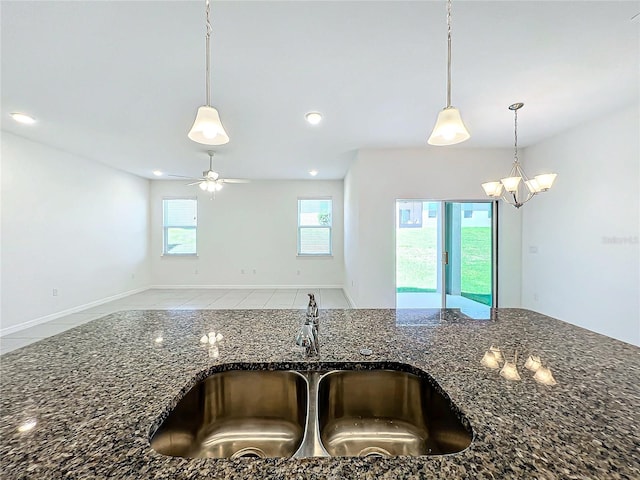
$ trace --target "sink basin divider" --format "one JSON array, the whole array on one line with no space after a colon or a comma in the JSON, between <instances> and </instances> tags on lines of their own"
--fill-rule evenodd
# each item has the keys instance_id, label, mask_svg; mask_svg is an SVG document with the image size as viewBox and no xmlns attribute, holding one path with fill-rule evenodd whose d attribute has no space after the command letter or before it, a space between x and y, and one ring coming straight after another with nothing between
<instances>
[{"instance_id":1,"label":"sink basin divider","mask_svg":"<svg viewBox=\"0 0 640 480\"><path fill-rule=\"evenodd\" d=\"M324 449L320 440L320 435L317 411L318 405L318 387L320 380L326 373L315 371L296 371L300 374L305 377L308 385L308 405L305 434L301 445L292 457L296 458L319 457L329 457L328 452Z\"/></svg>"}]
</instances>

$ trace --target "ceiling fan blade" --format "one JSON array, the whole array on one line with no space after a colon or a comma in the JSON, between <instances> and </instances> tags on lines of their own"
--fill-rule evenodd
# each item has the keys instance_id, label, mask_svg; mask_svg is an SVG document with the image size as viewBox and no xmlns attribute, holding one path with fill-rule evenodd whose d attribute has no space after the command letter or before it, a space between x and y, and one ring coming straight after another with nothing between
<instances>
[{"instance_id":1,"label":"ceiling fan blade","mask_svg":"<svg viewBox=\"0 0 640 480\"><path fill-rule=\"evenodd\" d=\"M228 183L233 184L231 183L239 184L250 183L251 181L247 179L239 179L231 178L228 178L224 179L218 179L219 182Z\"/></svg>"},{"instance_id":2,"label":"ceiling fan blade","mask_svg":"<svg viewBox=\"0 0 640 480\"><path fill-rule=\"evenodd\" d=\"M187 186L197 185L198 184L202 183L202 180L198 180L198 181L187 184Z\"/></svg>"},{"instance_id":3,"label":"ceiling fan blade","mask_svg":"<svg viewBox=\"0 0 640 480\"><path fill-rule=\"evenodd\" d=\"M168 177L182 178L187 179L196 180L196 178L195 177L187 176L177 175L167 174Z\"/></svg>"}]
</instances>

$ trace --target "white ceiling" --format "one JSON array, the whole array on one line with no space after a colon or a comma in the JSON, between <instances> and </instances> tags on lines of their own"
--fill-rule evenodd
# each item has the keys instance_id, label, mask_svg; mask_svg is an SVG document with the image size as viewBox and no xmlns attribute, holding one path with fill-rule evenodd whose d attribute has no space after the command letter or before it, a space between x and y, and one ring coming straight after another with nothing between
<instances>
[{"instance_id":1,"label":"white ceiling","mask_svg":"<svg viewBox=\"0 0 640 480\"><path fill-rule=\"evenodd\" d=\"M225 176L258 179L309 178L309 169L321 171L317 178L343 178L358 148L427 147L426 142L438 111L445 106L446 28L445 1L237 1L213 1L212 104L218 108L231 142L217 148L213 167ZM198 175L207 165L206 147L189 141L187 134L198 106L204 103L204 1L117 1L41 2L1 1L2 77L2 129L150 179L154 169L181 175ZM511 146L513 142L513 116L506 106L520 100L526 105L519 115L519 143L525 146L638 99L640 57L639 26L640 1L458 1L453 2L453 105L458 106L473 137L463 147ZM39 122L31 127L15 124L7 113L20 110L36 116ZM305 123L304 114L312 109L324 113L324 122L315 128Z\"/></svg>"}]
</instances>

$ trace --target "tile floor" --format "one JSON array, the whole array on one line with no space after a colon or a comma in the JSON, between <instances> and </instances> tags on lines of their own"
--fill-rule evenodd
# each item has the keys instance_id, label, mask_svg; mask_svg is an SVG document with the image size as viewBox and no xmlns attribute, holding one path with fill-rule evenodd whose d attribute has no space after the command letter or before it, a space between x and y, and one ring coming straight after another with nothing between
<instances>
[{"instance_id":1,"label":"tile floor","mask_svg":"<svg viewBox=\"0 0 640 480\"><path fill-rule=\"evenodd\" d=\"M442 297L440 293L436 293L422 292L418 293L408 292L397 293L396 300L396 309L403 309L442 308ZM490 318L491 307L458 295L446 295L446 307L452 309L459 309L464 314L472 318L481 319L485 319Z\"/></svg>"},{"instance_id":2,"label":"tile floor","mask_svg":"<svg viewBox=\"0 0 640 480\"><path fill-rule=\"evenodd\" d=\"M307 293L314 293L320 309L343 309L351 307L341 289L151 289L140 293L94 307L4 336L0 337L0 355L9 352L112 313L124 310L153 310L164 309L168 310L181 309L193 310L208 309L305 309L308 302Z\"/></svg>"}]
</instances>

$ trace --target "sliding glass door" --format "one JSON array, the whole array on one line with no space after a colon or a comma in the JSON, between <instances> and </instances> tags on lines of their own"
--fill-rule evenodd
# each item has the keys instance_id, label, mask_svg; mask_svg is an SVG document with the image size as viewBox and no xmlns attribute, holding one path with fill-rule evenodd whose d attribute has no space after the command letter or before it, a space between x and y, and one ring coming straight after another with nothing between
<instances>
[{"instance_id":1,"label":"sliding glass door","mask_svg":"<svg viewBox=\"0 0 640 480\"><path fill-rule=\"evenodd\" d=\"M495 273L496 269L495 240L496 236L494 202L451 202L420 200L396 200L396 282L397 308L458 308L472 316L485 317L495 303Z\"/></svg>"},{"instance_id":2,"label":"sliding glass door","mask_svg":"<svg viewBox=\"0 0 640 480\"><path fill-rule=\"evenodd\" d=\"M396 205L397 218L396 229L396 274L397 308L444 308L444 300L443 265L441 261L443 241L443 226L442 222L443 208L442 202L432 202L420 200L397 200Z\"/></svg>"}]
</instances>

